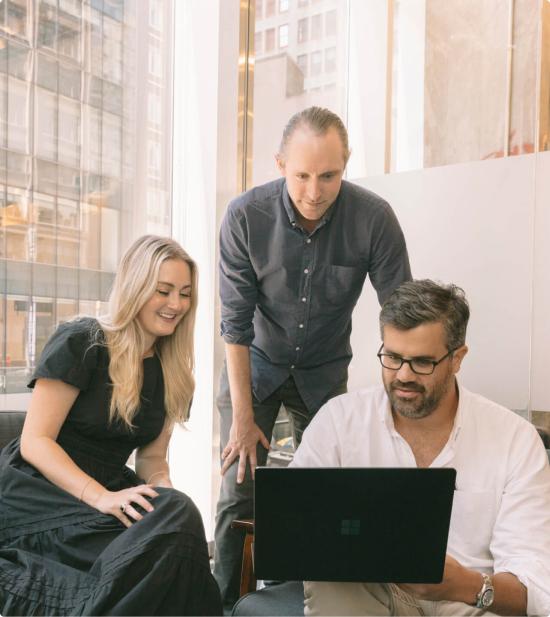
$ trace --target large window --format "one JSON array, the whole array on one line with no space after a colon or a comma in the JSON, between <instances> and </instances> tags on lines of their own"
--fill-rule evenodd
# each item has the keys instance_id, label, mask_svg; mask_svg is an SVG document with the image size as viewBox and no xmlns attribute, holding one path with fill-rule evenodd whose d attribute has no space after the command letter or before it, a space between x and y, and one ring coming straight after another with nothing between
<instances>
[{"instance_id":1,"label":"large window","mask_svg":"<svg viewBox=\"0 0 550 617\"><path fill-rule=\"evenodd\" d=\"M348 169L351 178L536 152L536 126L539 121L539 148L548 149L549 88L548 84L550 13L548 2L540 3L518 0L512 4L514 11L498 0L472 4L459 0L445 0L366 2L362 0L325 0L321 2L291 2L279 18L279 44L276 48L267 38L263 53L257 55L254 66L252 147L248 154L253 171L246 176L248 187L277 176L270 154L276 149L282 127L293 112L315 104L335 110L349 126L353 154ZM275 20L258 13L255 22L256 34L272 28ZM540 91L539 116L537 120L537 86ZM537 69L537 55L539 48L542 61ZM289 37L281 35L287 26Z\"/></svg>"},{"instance_id":2,"label":"large window","mask_svg":"<svg viewBox=\"0 0 550 617\"><path fill-rule=\"evenodd\" d=\"M121 253L136 236L148 231L170 234L170 218L172 114L164 111L170 109L172 94L172 31L165 27L174 4L169 0L142 2L58 0L15 1L0 3L0 273L3 283L0 293L0 394L15 396L25 393L27 380L43 347L56 325L81 313L95 315L104 310L109 287ZM159 196L160 211L151 211L149 195L152 190ZM11 405L10 398L2 398L2 405Z\"/></svg>"},{"instance_id":3,"label":"large window","mask_svg":"<svg viewBox=\"0 0 550 617\"><path fill-rule=\"evenodd\" d=\"M310 105L325 105L343 115L346 105L347 72L344 64L338 65L338 58L346 59L348 2L344 0L325 0L323 4L302 2L289 2L283 14L279 16L279 46L270 45L269 32L267 28L263 53L257 55L254 70L253 115L254 119L252 151L252 173L249 179L250 185L274 178L278 174L271 154L277 150L282 128L292 113ZM256 33L263 32L267 26L273 24L273 19L256 15Z\"/></svg>"}]
</instances>

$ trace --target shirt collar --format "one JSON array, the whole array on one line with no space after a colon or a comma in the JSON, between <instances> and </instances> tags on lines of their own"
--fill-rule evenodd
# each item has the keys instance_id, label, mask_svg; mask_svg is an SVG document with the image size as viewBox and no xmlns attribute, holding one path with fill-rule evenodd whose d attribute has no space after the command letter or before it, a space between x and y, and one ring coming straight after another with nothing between
<instances>
[{"instance_id":1,"label":"shirt collar","mask_svg":"<svg viewBox=\"0 0 550 617\"><path fill-rule=\"evenodd\" d=\"M293 227L300 226L296 218L296 213L292 201L288 192L286 179L283 186L282 197L284 207L290 223ZM334 202L324 214L317 225L316 230L328 223L331 219L337 206L340 201L342 192L343 183L339 193Z\"/></svg>"},{"instance_id":2,"label":"shirt collar","mask_svg":"<svg viewBox=\"0 0 550 617\"><path fill-rule=\"evenodd\" d=\"M456 379L456 385L458 392L458 396L459 398L457 410L454 421L453 428L450 435L449 439L449 443L454 443L457 439L460 433L463 424L464 418L464 410L466 406L466 395L464 390Z\"/></svg>"}]
</instances>

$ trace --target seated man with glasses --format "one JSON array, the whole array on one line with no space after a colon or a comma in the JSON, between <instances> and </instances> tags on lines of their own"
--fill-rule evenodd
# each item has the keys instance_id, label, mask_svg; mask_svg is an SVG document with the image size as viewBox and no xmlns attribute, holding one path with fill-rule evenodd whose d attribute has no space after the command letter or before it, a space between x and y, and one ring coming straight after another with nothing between
<instances>
[{"instance_id":1,"label":"seated man with glasses","mask_svg":"<svg viewBox=\"0 0 550 617\"><path fill-rule=\"evenodd\" d=\"M450 467L458 470L443 581L438 584L399 584L304 582L305 615L548 615L550 611L550 468L544 447L534 427L521 417L495 403L469 391L457 383L456 375L468 350L464 340L470 311L463 291L454 285L442 286L426 279L404 283L385 301L379 317L383 343L377 354L381 362L383 387L361 390L333 398L321 409L305 432L293 462L294 467Z\"/></svg>"}]
</instances>

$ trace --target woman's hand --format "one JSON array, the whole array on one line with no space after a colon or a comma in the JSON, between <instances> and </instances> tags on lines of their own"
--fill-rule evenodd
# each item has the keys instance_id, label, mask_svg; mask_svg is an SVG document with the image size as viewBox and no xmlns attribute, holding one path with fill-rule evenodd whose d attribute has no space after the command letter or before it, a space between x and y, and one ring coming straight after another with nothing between
<instances>
[{"instance_id":1,"label":"woman's hand","mask_svg":"<svg viewBox=\"0 0 550 617\"><path fill-rule=\"evenodd\" d=\"M150 512L155 509L145 496L153 498L158 496L158 494L151 485L144 484L114 492L105 490L101 493L93 507L105 514L111 514L120 520L126 527L130 527L133 522L141 520L144 516L135 508L134 504L141 506L146 512Z\"/></svg>"}]
</instances>

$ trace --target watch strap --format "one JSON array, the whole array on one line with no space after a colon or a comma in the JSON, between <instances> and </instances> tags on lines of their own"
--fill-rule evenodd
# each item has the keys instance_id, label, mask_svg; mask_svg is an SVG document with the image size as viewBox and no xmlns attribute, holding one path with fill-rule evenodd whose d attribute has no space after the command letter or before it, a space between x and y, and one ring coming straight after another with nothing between
<instances>
[{"instance_id":1,"label":"watch strap","mask_svg":"<svg viewBox=\"0 0 550 617\"><path fill-rule=\"evenodd\" d=\"M491 577L485 573L481 573L483 580L483 584L480 590L477 595L475 607L481 609L486 609L490 607L493 602L494 596L494 589Z\"/></svg>"}]
</instances>

